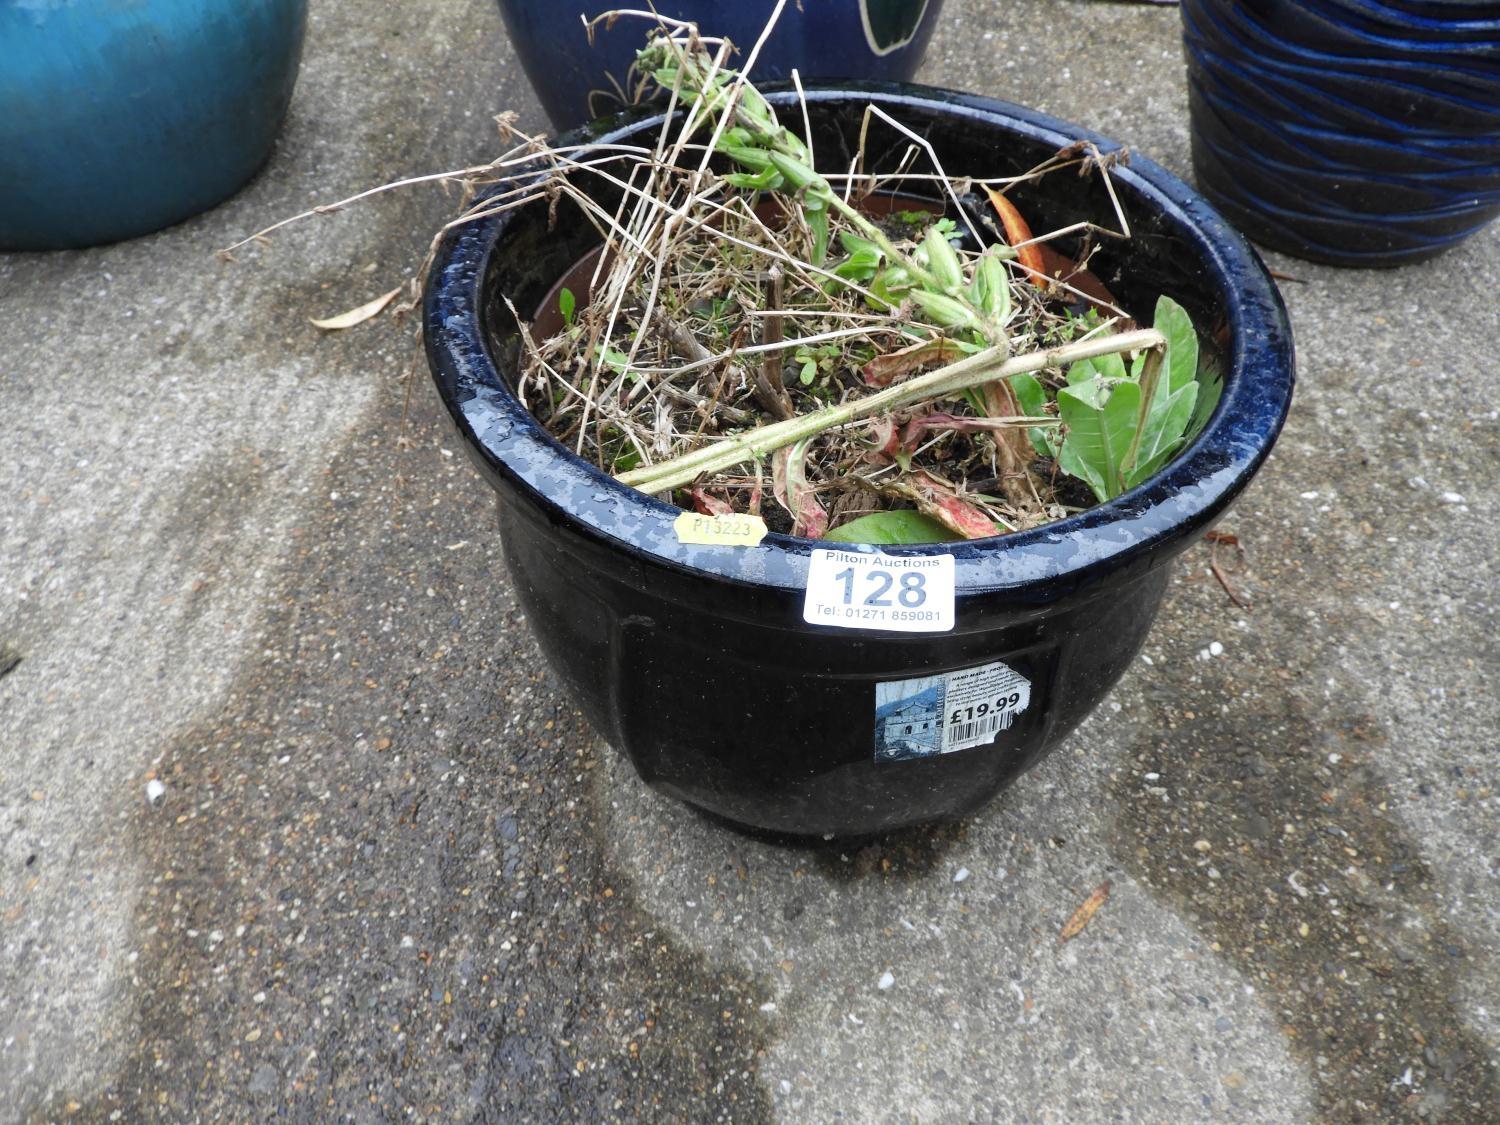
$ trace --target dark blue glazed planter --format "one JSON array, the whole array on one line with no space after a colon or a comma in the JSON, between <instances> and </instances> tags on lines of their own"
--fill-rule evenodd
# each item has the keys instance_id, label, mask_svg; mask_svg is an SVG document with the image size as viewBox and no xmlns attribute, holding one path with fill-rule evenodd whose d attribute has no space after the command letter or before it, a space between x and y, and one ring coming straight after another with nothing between
<instances>
[{"instance_id":1,"label":"dark blue glazed planter","mask_svg":"<svg viewBox=\"0 0 1500 1125\"><path fill-rule=\"evenodd\" d=\"M245 183L267 159L290 99L301 53L307 0L30 0L0 3L0 250L37 250L87 246L135 236L175 223L219 203Z\"/></svg>"},{"instance_id":2,"label":"dark blue glazed planter","mask_svg":"<svg viewBox=\"0 0 1500 1125\"><path fill-rule=\"evenodd\" d=\"M618 5L550 0L499 0L502 15L527 75L553 125L561 129L577 126L641 101L644 90L632 64L652 25L638 19L622 19L611 29L597 28L591 45L579 14L592 16ZM795 67L803 79L910 79L922 60L943 0L805 0L787 5L752 74L757 83L789 77ZM705 35L728 37L741 50L733 65L741 63L758 38L775 5L774 0L659 0L654 7L664 17L695 21Z\"/></svg>"},{"instance_id":3,"label":"dark blue glazed planter","mask_svg":"<svg viewBox=\"0 0 1500 1125\"><path fill-rule=\"evenodd\" d=\"M1181 0L1189 81L1194 165L1200 188L1239 227L1262 244L1308 259L1342 265L1390 266L1427 258L1471 235L1500 212L1500 3L1432 0Z\"/></svg>"},{"instance_id":4,"label":"dark blue glazed planter","mask_svg":"<svg viewBox=\"0 0 1500 1125\"><path fill-rule=\"evenodd\" d=\"M1189 188L1149 160L1137 158L1113 176L1136 237L1125 247L1104 239L1090 265L1128 309L1149 312L1161 292L1178 298L1222 355L1224 382L1221 402L1201 436L1163 472L1115 501L1043 528L988 540L885 549L903 555L953 554L957 573L956 628L944 634L892 634L808 625L801 614L812 541L773 534L750 549L682 545L672 532L677 509L620 485L552 440L512 394L520 339L504 298L521 310L537 309L553 284L598 241L588 223L566 212L551 226L545 203L466 225L445 239L429 276L423 314L427 353L437 387L469 451L499 495L503 548L516 593L548 658L597 729L657 788L740 825L790 834L860 835L966 815L980 807L1076 726L1126 669L1145 637L1167 585L1170 561L1194 542L1249 481L1273 445L1289 405L1294 377L1291 335L1278 294L1250 245ZM913 86L868 84L808 91L808 108L818 153L855 147L865 107L872 101L930 140L951 175L1013 175L1085 136L1107 151L1119 146L1068 124L999 101ZM912 761L875 760L876 684L969 668L1001 660L1031 682L1032 704L990 744ZM1037 230L1114 216L1099 178L1058 175L1014 195ZM636 111L568 139L619 144L654 140L662 120ZM876 124L866 149L886 165L906 148L895 132ZM608 184L594 180L587 187L607 207L617 201ZM795 102L784 93L771 96L784 114Z\"/></svg>"}]
</instances>

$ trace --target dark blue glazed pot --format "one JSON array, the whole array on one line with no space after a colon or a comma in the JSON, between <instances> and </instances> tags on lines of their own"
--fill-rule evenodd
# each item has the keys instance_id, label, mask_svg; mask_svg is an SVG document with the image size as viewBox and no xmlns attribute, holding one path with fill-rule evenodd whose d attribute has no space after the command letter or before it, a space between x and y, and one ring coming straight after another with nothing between
<instances>
[{"instance_id":1,"label":"dark blue glazed pot","mask_svg":"<svg viewBox=\"0 0 1500 1125\"><path fill-rule=\"evenodd\" d=\"M37 250L87 246L136 236L177 222L217 204L244 184L265 163L289 103L301 53L307 0L29 0L0 3L0 250Z\"/></svg>"},{"instance_id":2,"label":"dark blue glazed pot","mask_svg":"<svg viewBox=\"0 0 1500 1125\"><path fill-rule=\"evenodd\" d=\"M598 730L657 788L739 825L795 835L858 835L966 815L981 806L1075 727L1118 679L1142 644L1166 588L1171 561L1198 538L1255 474L1280 430L1292 393L1294 352L1278 292L1248 243L1193 191L1151 161L1137 158L1112 176L1135 233L1128 245L1102 240L1090 265L1127 309L1147 314L1162 292L1178 298L1222 357L1223 395L1205 430L1166 470L1116 500L1045 527L993 539L884 549L891 554L955 556L957 625L947 633L897 634L809 625L801 617L812 541L773 534L753 548L683 545L673 533L677 509L617 483L551 439L513 395L520 337L506 305L537 310L553 284L598 243L591 224L565 208L553 225L545 202L465 225L446 238L428 277L424 315L426 347L435 382L466 446L499 496L503 549L515 591L550 662ZM873 84L808 90L808 106L816 152L852 151L871 102L930 140L951 175L1018 175L1080 137L1111 151L1116 143L1006 102L921 87ZM1031 703L987 744L940 755L889 761L876 754L876 685L998 662L1030 682ZM1015 190L1015 200L1037 230L1114 217L1100 178L1068 174ZM567 140L651 144L662 119L634 111ZM874 123L866 147L883 166L899 160L906 147L896 132ZM607 182L581 180L606 208L618 201ZM770 99L786 113L795 97L781 92Z\"/></svg>"},{"instance_id":3,"label":"dark blue glazed pot","mask_svg":"<svg viewBox=\"0 0 1500 1125\"><path fill-rule=\"evenodd\" d=\"M1433 0L1181 0L1188 69L1194 166L1200 189L1239 227L1262 244L1308 259L1342 265L1392 266L1427 258L1471 235L1500 211L1500 3Z\"/></svg>"},{"instance_id":4,"label":"dark blue glazed pot","mask_svg":"<svg viewBox=\"0 0 1500 1125\"><path fill-rule=\"evenodd\" d=\"M502 15L527 75L553 125L561 129L581 125L641 100L644 90L633 65L636 51L644 45L651 25L639 19L622 19L612 28L598 27L590 44L579 14L596 15L617 5L600 2L545 0L499 0ZM760 55L752 75L757 83L789 77L795 67L803 79L910 79L922 60L943 0L804 0L788 4ZM775 6L774 0L658 0L654 8L665 17L697 22L704 35L728 37L738 47L737 66L755 43Z\"/></svg>"}]
</instances>

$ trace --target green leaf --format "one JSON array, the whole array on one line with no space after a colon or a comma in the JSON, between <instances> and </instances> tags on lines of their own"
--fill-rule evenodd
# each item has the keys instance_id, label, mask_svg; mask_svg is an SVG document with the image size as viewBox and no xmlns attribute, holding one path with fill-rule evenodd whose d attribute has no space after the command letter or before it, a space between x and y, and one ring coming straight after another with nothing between
<instances>
[{"instance_id":1,"label":"green leaf","mask_svg":"<svg viewBox=\"0 0 1500 1125\"><path fill-rule=\"evenodd\" d=\"M1127 378L1127 373L1123 357L1118 353L1112 353L1078 361L1071 365L1067 373L1067 380L1069 384L1083 383L1097 375L1116 380Z\"/></svg>"},{"instance_id":2,"label":"green leaf","mask_svg":"<svg viewBox=\"0 0 1500 1125\"><path fill-rule=\"evenodd\" d=\"M809 359L803 363L800 372L800 380L803 385L811 385L815 380L817 373L817 364L815 360Z\"/></svg>"},{"instance_id":3,"label":"green leaf","mask_svg":"<svg viewBox=\"0 0 1500 1125\"><path fill-rule=\"evenodd\" d=\"M1206 358L1197 375L1197 383L1199 390L1193 414L1185 433L1185 441L1191 441L1204 429L1218 404L1223 390L1223 378L1222 373L1212 358Z\"/></svg>"},{"instance_id":4,"label":"green leaf","mask_svg":"<svg viewBox=\"0 0 1500 1125\"><path fill-rule=\"evenodd\" d=\"M1166 398L1165 408L1159 413L1148 415L1137 454L1136 466L1126 474L1126 487L1132 487L1156 472L1183 443L1183 435L1192 417L1198 391L1197 382L1190 382Z\"/></svg>"},{"instance_id":5,"label":"green leaf","mask_svg":"<svg viewBox=\"0 0 1500 1125\"><path fill-rule=\"evenodd\" d=\"M1188 315L1181 305L1164 295L1158 299L1153 327L1164 335L1168 342L1168 356L1167 371L1171 391L1176 392L1196 379L1199 359L1199 344L1197 334Z\"/></svg>"},{"instance_id":6,"label":"green leaf","mask_svg":"<svg viewBox=\"0 0 1500 1125\"><path fill-rule=\"evenodd\" d=\"M574 322L574 316L576 308L576 297L569 288L565 287L559 292L558 301L558 308L566 326L571 327Z\"/></svg>"},{"instance_id":7,"label":"green leaf","mask_svg":"<svg viewBox=\"0 0 1500 1125\"><path fill-rule=\"evenodd\" d=\"M1141 391L1137 384L1125 380L1106 390L1101 378L1088 383L1074 385L1061 389L1057 399L1066 432L1059 463L1064 470L1085 480L1103 501L1125 492L1123 462L1129 450L1139 411Z\"/></svg>"},{"instance_id":8,"label":"green leaf","mask_svg":"<svg viewBox=\"0 0 1500 1125\"><path fill-rule=\"evenodd\" d=\"M1091 464L1081 458L1077 444L1067 441L1065 436L1057 455L1058 466L1062 471L1083 481L1087 484L1101 503L1107 501L1110 497L1103 478L1099 471Z\"/></svg>"},{"instance_id":9,"label":"green leaf","mask_svg":"<svg viewBox=\"0 0 1500 1125\"><path fill-rule=\"evenodd\" d=\"M1045 388L1033 375L1026 373L1010 376L1008 383L1024 413L1031 416L1040 416L1045 413L1045 407L1047 399Z\"/></svg>"},{"instance_id":10,"label":"green leaf","mask_svg":"<svg viewBox=\"0 0 1500 1125\"><path fill-rule=\"evenodd\" d=\"M814 236L811 259L813 265L820 267L824 265L829 239L829 215L825 206L812 207L813 201L810 197L804 201L804 216Z\"/></svg>"},{"instance_id":11,"label":"green leaf","mask_svg":"<svg viewBox=\"0 0 1500 1125\"><path fill-rule=\"evenodd\" d=\"M820 190L827 190L827 182L809 165L803 161L784 153L773 149L766 152L769 161L794 189L798 190L811 187Z\"/></svg>"},{"instance_id":12,"label":"green leaf","mask_svg":"<svg viewBox=\"0 0 1500 1125\"><path fill-rule=\"evenodd\" d=\"M729 144L721 140L718 149L743 166L755 172L763 172L772 166L771 156L766 150L746 145Z\"/></svg>"},{"instance_id":13,"label":"green leaf","mask_svg":"<svg viewBox=\"0 0 1500 1125\"><path fill-rule=\"evenodd\" d=\"M900 545L955 541L961 537L936 520L916 510L896 510L873 513L860 517L829 532L823 539L827 541L881 545Z\"/></svg>"},{"instance_id":14,"label":"green leaf","mask_svg":"<svg viewBox=\"0 0 1500 1125\"><path fill-rule=\"evenodd\" d=\"M1164 356L1158 360L1150 350L1141 354L1133 368L1133 374L1151 400L1145 407L1142 429L1133 465L1127 470L1127 485L1132 487L1158 470L1184 444L1184 435L1192 423L1199 391L1198 374L1199 346L1196 332L1185 310L1171 298L1162 295L1157 302L1154 325L1167 340ZM1147 377L1154 364L1157 372L1154 377Z\"/></svg>"},{"instance_id":15,"label":"green leaf","mask_svg":"<svg viewBox=\"0 0 1500 1125\"><path fill-rule=\"evenodd\" d=\"M1022 373L1010 377L1008 382L1023 413L1032 416L1040 416L1046 413L1047 393L1040 381L1030 374ZM1039 455L1057 457L1058 432L1055 427L1031 427L1027 432L1032 445Z\"/></svg>"},{"instance_id":16,"label":"green leaf","mask_svg":"<svg viewBox=\"0 0 1500 1125\"><path fill-rule=\"evenodd\" d=\"M785 181L773 168L768 168L758 174L742 173L727 173L721 178L732 186L746 190L765 190L772 191L780 189Z\"/></svg>"},{"instance_id":17,"label":"green leaf","mask_svg":"<svg viewBox=\"0 0 1500 1125\"><path fill-rule=\"evenodd\" d=\"M1127 377L1126 365L1123 356L1119 353L1111 353L1095 357L1092 361L1094 368L1099 374L1111 379L1123 379Z\"/></svg>"},{"instance_id":18,"label":"green leaf","mask_svg":"<svg viewBox=\"0 0 1500 1125\"><path fill-rule=\"evenodd\" d=\"M774 120L774 116L768 104L758 90L747 83L740 88L739 109L764 129L769 128ZM733 77L732 72L724 71L719 76L719 81L727 86Z\"/></svg>"},{"instance_id":19,"label":"green leaf","mask_svg":"<svg viewBox=\"0 0 1500 1125\"><path fill-rule=\"evenodd\" d=\"M878 252L862 249L854 251L842 262L835 267L832 272L839 277L858 282L869 281L879 269L880 259Z\"/></svg>"},{"instance_id":20,"label":"green leaf","mask_svg":"<svg viewBox=\"0 0 1500 1125\"><path fill-rule=\"evenodd\" d=\"M838 235L841 246L848 255L855 256L864 253L872 254L878 262L881 256L881 250L875 243L845 230L839 230Z\"/></svg>"},{"instance_id":21,"label":"green leaf","mask_svg":"<svg viewBox=\"0 0 1500 1125\"><path fill-rule=\"evenodd\" d=\"M629 365L629 359L626 354L613 348L605 347L600 352L600 360L603 365L619 373L624 374L634 383L641 383L645 377L641 372L627 369Z\"/></svg>"},{"instance_id":22,"label":"green leaf","mask_svg":"<svg viewBox=\"0 0 1500 1125\"><path fill-rule=\"evenodd\" d=\"M1101 376L1097 375L1090 379L1082 382L1073 383L1059 391L1059 406L1061 406L1061 397L1064 390L1069 392L1072 397L1084 402L1093 409L1101 409L1108 398L1111 387L1117 384Z\"/></svg>"},{"instance_id":23,"label":"green leaf","mask_svg":"<svg viewBox=\"0 0 1500 1125\"><path fill-rule=\"evenodd\" d=\"M886 267L874 276L867 287L870 295L866 303L879 310L894 309L899 303L903 292L911 286L910 275L901 267Z\"/></svg>"},{"instance_id":24,"label":"green leaf","mask_svg":"<svg viewBox=\"0 0 1500 1125\"><path fill-rule=\"evenodd\" d=\"M1152 476L1164 466L1178 451L1184 443L1180 440L1166 447L1159 455L1128 474L1127 485L1131 488Z\"/></svg>"},{"instance_id":25,"label":"green leaf","mask_svg":"<svg viewBox=\"0 0 1500 1125\"><path fill-rule=\"evenodd\" d=\"M1066 376L1067 382L1071 385L1083 384L1095 378L1099 373L1093 360L1085 359L1076 362L1069 366Z\"/></svg>"}]
</instances>

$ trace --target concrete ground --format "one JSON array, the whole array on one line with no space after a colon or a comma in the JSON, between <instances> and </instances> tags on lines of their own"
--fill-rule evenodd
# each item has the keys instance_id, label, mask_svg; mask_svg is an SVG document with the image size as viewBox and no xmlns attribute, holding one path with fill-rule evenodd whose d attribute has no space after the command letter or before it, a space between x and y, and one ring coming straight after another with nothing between
<instances>
[{"instance_id":1,"label":"concrete ground","mask_svg":"<svg viewBox=\"0 0 1500 1125\"><path fill-rule=\"evenodd\" d=\"M862 1121L1493 1121L1500 1118L1500 813L1496 785L1495 517L1499 228L1430 263L1392 272L1342 272L1275 256L1299 341L1299 397L1276 456L1224 525L1246 549L1231 579L1253 606L1238 609L1209 575L1207 545L1188 554L1143 657L1100 711L1041 766L970 823L845 852L780 850L727 833L648 791L592 735L542 664L499 565L490 498L443 425L404 321L322 336L306 323L385 291L413 267L454 200L420 190L305 225L227 265L213 251L271 220L389 178L484 159L499 109L543 126L490 2L314 3L305 64L284 138L268 169L230 204L159 235L85 252L0 257L0 474L0 1118L28 1120L354 1119ZM922 78L1035 105L1113 135L1187 176L1189 135L1175 9L1061 0L950 0ZM1081 936L1059 946L1061 923L1105 879L1114 891Z\"/></svg>"}]
</instances>

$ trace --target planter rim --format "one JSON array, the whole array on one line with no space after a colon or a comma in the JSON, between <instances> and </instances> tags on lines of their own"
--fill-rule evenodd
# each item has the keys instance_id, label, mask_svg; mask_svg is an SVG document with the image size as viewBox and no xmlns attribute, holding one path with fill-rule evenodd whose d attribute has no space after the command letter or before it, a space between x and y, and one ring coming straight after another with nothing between
<instances>
[{"instance_id":1,"label":"planter rim","mask_svg":"<svg viewBox=\"0 0 1500 1125\"><path fill-rule=\"evenodd\" d=\"M822 546L906 556L953 554L958 596L1046 585L1071 587L1100 574L1163 564L1192 542L1249 482L1269 452L1289 409L1294 378L1291 330L1280 296L1255 251L1200 195L1158 164L1132 153L1131 162L1110 170L1115 184L1155 208L1193 251L1222 299L1231 348L1223 358L1223 393L1213 415L1193 443L1153 477L1113 500L1051 524L988 539L874 548L770 534L755 548L679 544L671 525L682 509L622 485L551 438L506 386L490 348L483 322L483 287L491 256L518 213L512 211L463 225L446 235L428 274L424 303L424 338L434 382L465 444L490 482L516 487L547 519L634 559L729 581L801 592L811 550ZM997 99L914 84L847 81L804 85L807 102L874 101L896 116L903 107L926 106L1059 148L1084 138L1106 152L1121 148L1117 142L1039 112ZM655 107L630 109L558 137L557 144L619 143L622 138L659 127L665 115ZM780 109L797 104L795 91L767 91L767 98Z\"/></svg>"}]
</instances>

